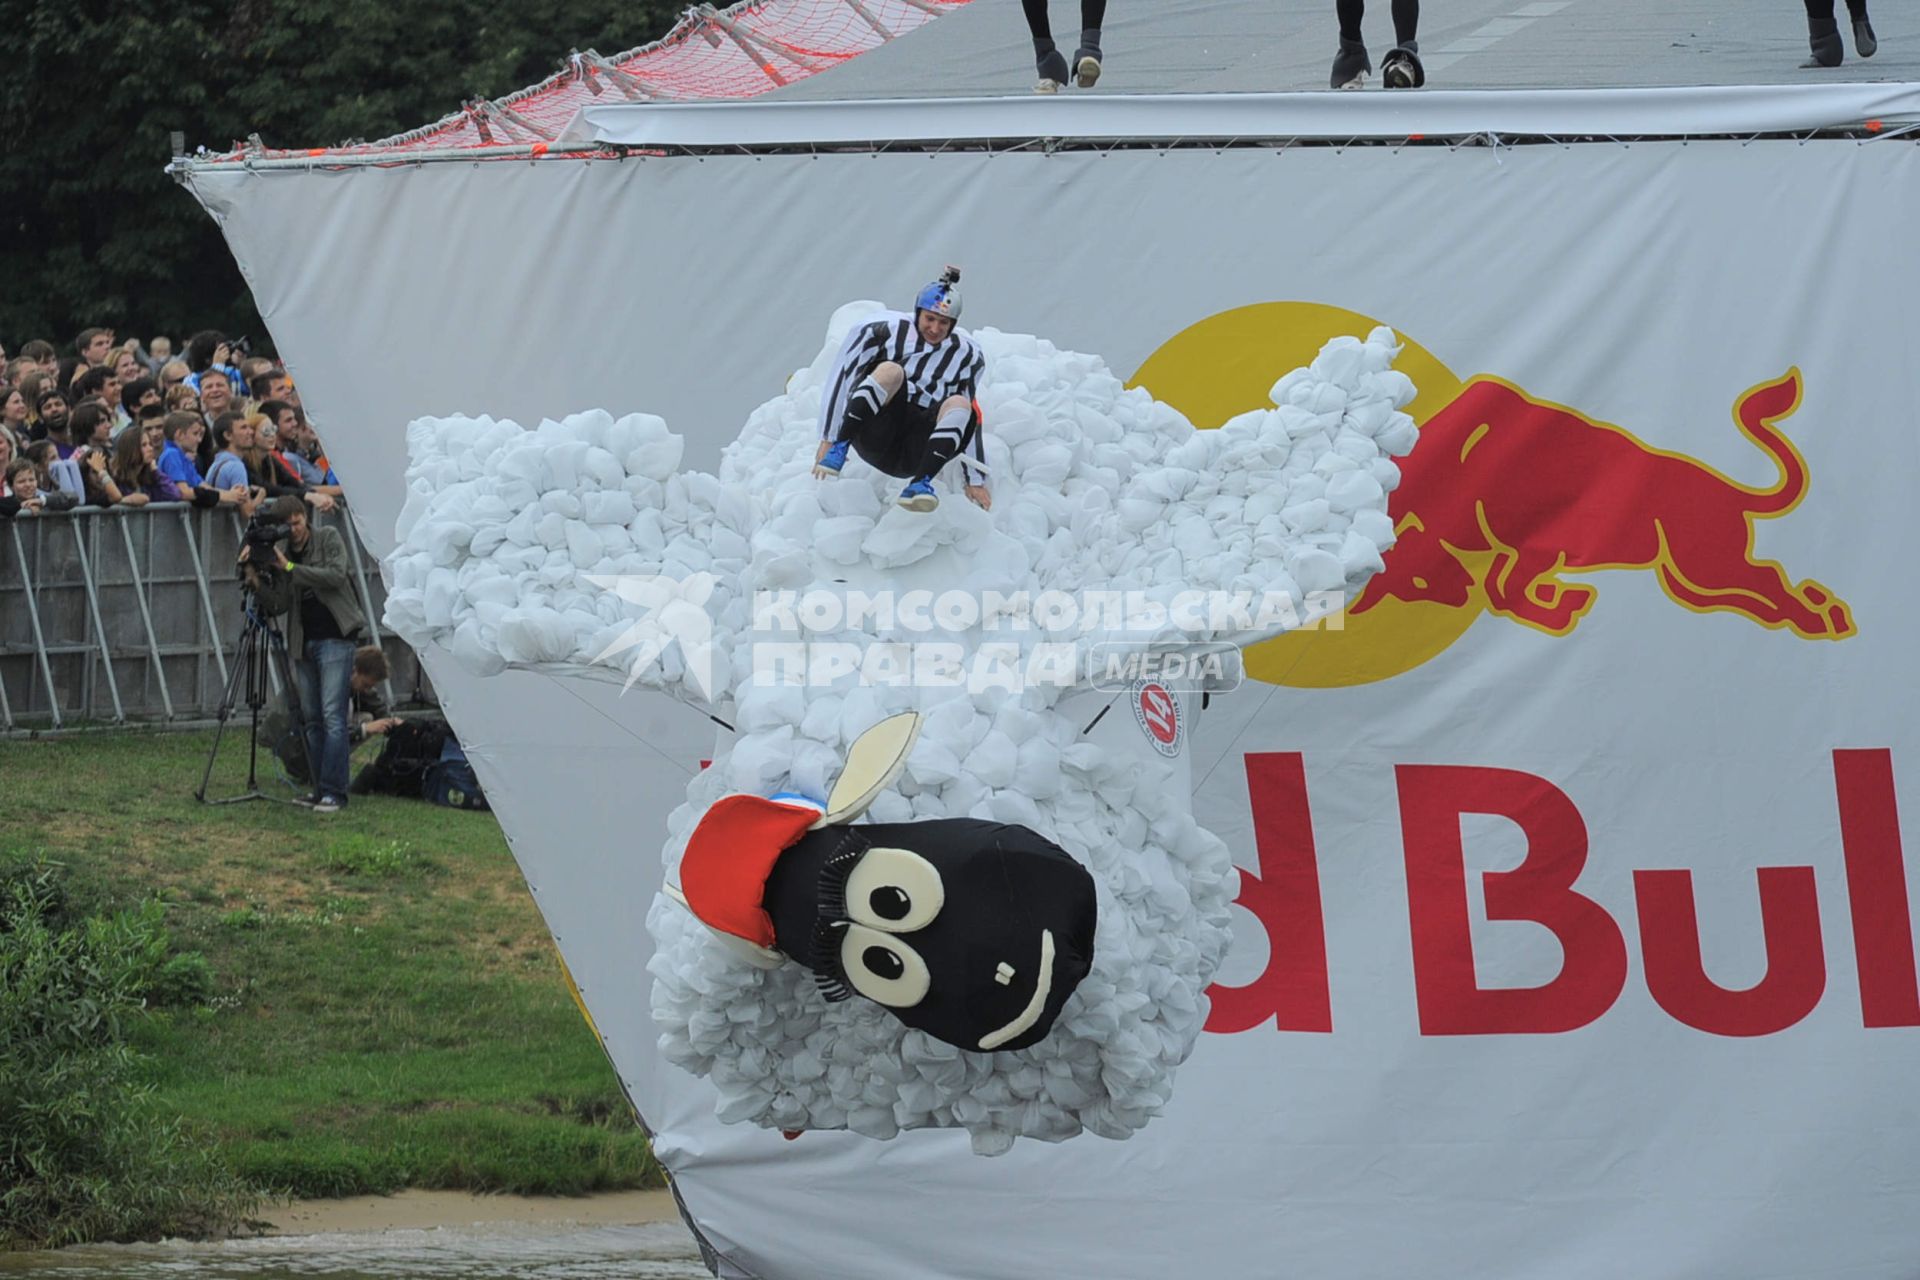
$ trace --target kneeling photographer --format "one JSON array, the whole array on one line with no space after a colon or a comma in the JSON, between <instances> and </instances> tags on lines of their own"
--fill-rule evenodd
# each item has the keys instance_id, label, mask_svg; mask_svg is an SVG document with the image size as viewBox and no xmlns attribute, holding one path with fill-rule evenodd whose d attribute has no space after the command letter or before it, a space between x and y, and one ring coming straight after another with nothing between
<instances>
[{"instance_id":1,"label":"kneeling photographer","mask_svg":"<svg viewBox=\"0 0 1920 1280\"><path fill-rule=\"evenodd\" d=\"M248 526L239 559L246 579L265 613L288 616L288 645L294 661L305 740L316 775L312 803L316 813L335 813L347 803L353 659L365 631L365 620L353 591L347 553L340 533L330 528L312 528L305 505L297 498L279 498Z\"/></svg>"},{"instance_id":2,"label":"kneeling photographer","mask_svg":"<svg viewBox=\"0 0 1920 1280\"><path fill-rule=\"evenodd\" d=\"M447 807L484 811L490 807L464 752L446 719L430 712L404 717L392 714L379 688L391 675L386 656L377 645L366 644L355 652L350 680L354 721L349 730L351 746L356 749L375 737L382 739L378 755L353 774L348 793L354 797L374 795L421 800ZM270 747L290 781L309 784L304 740L295 735L292 716L278 708L266 719L266 730Z\"/></svg>"}]
</instances>

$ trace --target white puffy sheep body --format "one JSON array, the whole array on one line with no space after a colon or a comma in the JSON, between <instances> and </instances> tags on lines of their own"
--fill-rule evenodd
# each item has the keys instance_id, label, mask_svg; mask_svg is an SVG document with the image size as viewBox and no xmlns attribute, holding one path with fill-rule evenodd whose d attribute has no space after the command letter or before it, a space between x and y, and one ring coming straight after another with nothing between
<instances>
[{"instance_id":1,"label":"white puffy sheep body","mask_svg":"<svg viewBox=\"0 0 1920 1280\"><path fill-rule=\"evenodd\" d=\"M1099 920L1092 968L1043 1042L1017 1052L969 1053L907 1028L864 998L829 1004L803 966L755 967L664 894L650 907L652 1007L665 1057L714 1084L719 1117L783 1130L848 1129L881 1140L916 1127L964 1127L981 1154L1005 1152L1016 1138L1128 1137L1161 1110L1207 1016L1206 988L1226 951L1237 875L1224 844L1193 821L1188 790L1159 755L1090 741L1071 687L993 680L920 685L843 672L825 687L767 680L764 646L800 640L858 651L931 641L1028 657L1062 635L1002 618L926 634L845 615L801 636L756 631L755 601L861 590L956 592L971 598L1137 591L1160 601L1191 591L1357 596L1394 539L1386 499L1415 435L1392 332L1338 339L1274 386L1274 405L1203 432L1141 390L1127 390L1097 357L1059 350L1039 337L980 331L991 514L947 490L936 512L908 513L892 503L901 483L852 459L838 480L813 479L820 391L847 331L880 306L855 302L835 313L818 359L752 415L714 476L680 472L681 442L659 418L586 413L530 429L484 418L420 419L409 428L411 493L389 561L388 622L414 645L442 644L471 669L591 670L708 705L736 729L672 814L663 858L670 883L698 818L725 793L826 795L850 742L889 714L914 709L924 725L904 773L867 813L876 822L971 816L1027 826L1082 861L1096 882ZM1200 630L1073 634L1078 646L1252 641L1285 630L1285 620ZM687 651L710 631L711 663ZM623 598L606 579L642 584Z\"/></svg>"}]
</instances>

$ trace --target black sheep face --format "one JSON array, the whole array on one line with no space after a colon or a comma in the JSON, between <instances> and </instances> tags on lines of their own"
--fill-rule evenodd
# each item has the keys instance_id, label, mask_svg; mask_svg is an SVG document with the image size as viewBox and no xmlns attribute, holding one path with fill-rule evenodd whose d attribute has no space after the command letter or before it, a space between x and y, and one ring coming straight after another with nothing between
<instances>
[{"instance_id":1,"label":"black sheep face","mask_svg":"<svg viewBox=\"0 0 1920 1280\"><path fill-rule=\"evenodd\" d=\"M1092 963L1096 913L1093 878L1074 858L1027 828L969 819L826 827L809 832L780 856L767 880L763 906L774 924L777 950L811 968L830 999L858 994L880 1004L903 1023L965 1050L981 1052L1022 1049L1042 1040Z\"/></svg>"}]
</instances>

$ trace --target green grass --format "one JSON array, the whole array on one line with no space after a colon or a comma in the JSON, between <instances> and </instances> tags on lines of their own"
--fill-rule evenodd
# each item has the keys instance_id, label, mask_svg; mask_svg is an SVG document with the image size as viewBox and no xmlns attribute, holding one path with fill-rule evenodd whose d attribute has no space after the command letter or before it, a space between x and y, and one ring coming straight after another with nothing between
<instances>
[{"instance_id":1,"label":"green grass","mask_svg":"<svg viewBox=\"0 0 1920 1280\"><path fill-rule=\"evenodd\" d=\"M0 806L15 819L0 828L0 862L42 853L64 864L71 893L90 910L113 911L158 895L176 956L170 983L183 1003L153 1012L134 1032L161 1109L210 1134L233 1168L265 1190L302 1196L338 1196L413 1187L563 1195L661 1184L658 1171L602 1051L573 1002L551 942L492 816L376 797L358 798L337 816L259 802L210 808L194 800L212 735L122 732L0 743ZM208 795L237 793L245 774L245 740L228 737Z\"/></svg>"}]
</instances>

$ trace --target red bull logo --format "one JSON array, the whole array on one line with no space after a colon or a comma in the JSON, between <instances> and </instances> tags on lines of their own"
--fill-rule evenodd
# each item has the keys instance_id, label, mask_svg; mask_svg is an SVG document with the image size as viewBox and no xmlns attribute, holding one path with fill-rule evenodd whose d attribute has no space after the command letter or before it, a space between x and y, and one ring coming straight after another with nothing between
<instances>
[{"instance_id":1,"label":"red bull logo","mask_svg":"<svg viewBox=\"0 0 1920 1280\"><path fill-rule=\"evenodd\" d=\"M1733 426L1773 464L1775 480L1759 487L1741 483L1696 458L1656 447L1622 428L1539 398L1498 377L1480 376L1464 382L1405 334L1400 365L1421 392L1408 410L1420 426L1419 444L1401 463L1402 482L1389 498L1399 540L1348 616L1344 632L1293 634L1248 651L1247 673L1269 682L1310 688L1352 685L1390 678L1438 656L1484 614L1556 636L1569 636L1601 600L1600 574L1629 571L1651 574L1671 601L1693 612L1733 614L1804 639L1845 639L1857 630L1848 605L1832 588L1755 553L1755 522L1787 516L1810 491L1809 467L1780 425L1799 409L1804 385L1796 368L1733 397ZM1368 332L1376 320L1315 304L1275 303L1224 312L1177 335L1145 362L1134 379L1205 427L1266 403L1266 390L1286 368L1307 362L1328 336Z\"/></svg>"},{"instance_id":2,"label":"red bull logo","mask_svg":"<svg viewBox=\"0 0 1920 1280\"><path fill-rule=\"evenodd\" d=\"M1766 490L1745 487L1687 456L1652 448L1618 427L1594 422L1575 411L1537 400L1498 378L1478 378L1422 426L1419 446L1402 464L1403 483L1389 500L1399 540L1352 612L1364 613L1387 598L1467 606L1477 595L1488 611L1558 636L1570 633L1597 601L1597 587L1565 581L1567 573L1629 569L1652 570L1668 597L1691 610L1733 612L1807 638L1840 639L1855 631L1845 603L1817 581L1792 582L1779 564L1754 557L1753 522L1790 513L1808 491L1806 463L1776 424L1796 411L1802 394L1799 371L1747 390L1735 403L1733 418L1743 434L1771 457L1781 474Z\"/></svg>"}]
</instances>

